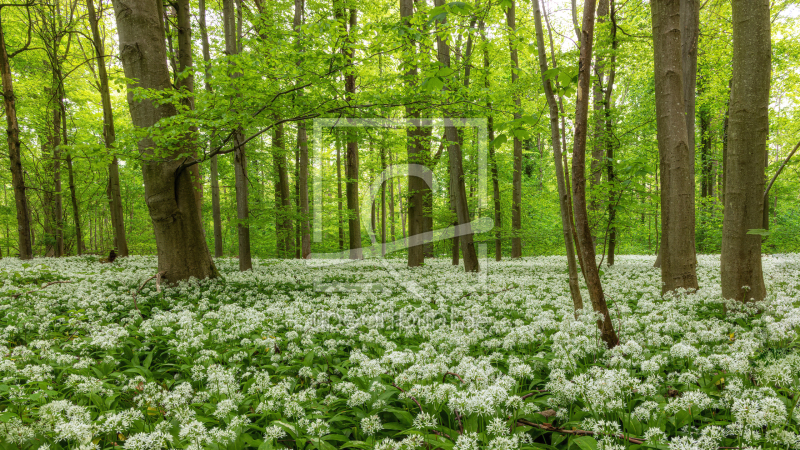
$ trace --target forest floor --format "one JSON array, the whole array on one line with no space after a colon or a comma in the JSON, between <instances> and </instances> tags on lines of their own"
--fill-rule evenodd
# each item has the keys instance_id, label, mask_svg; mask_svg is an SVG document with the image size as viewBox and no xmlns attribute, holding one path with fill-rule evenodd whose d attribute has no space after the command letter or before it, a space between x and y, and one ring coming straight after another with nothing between
<instances>
[{"instance_id":1,"label":"forest floor","mask_svg":"<svg viewBox=\"0 0 800 450\"><path fill-rule=\"evenodd\" d=\"M403 260L368 260L350 264L311 266L302 261L256 260L253 271L239 273L237 259L216 260L223 279L165 287L150 279L157 272L155 257L128 257L103 265L93 257L0 261L0 448L100 449L270 449L274 448L449 449L577 448L584 450L647 447L663 449L772 447L800 448L800 351L800 254L764 257L768 299L758 304L723 303L719 294L719 256L699 256L699 292L660 296L660 276L651 256L621 256L614 267L602 269L603 283L621 345L609 351L599 339L593 313L574 316L563 257L542 257L500 262L481 260L484 275L468 275L444 258L429 260L423 268L407 269Z\"/></svg>"}]
</instances>

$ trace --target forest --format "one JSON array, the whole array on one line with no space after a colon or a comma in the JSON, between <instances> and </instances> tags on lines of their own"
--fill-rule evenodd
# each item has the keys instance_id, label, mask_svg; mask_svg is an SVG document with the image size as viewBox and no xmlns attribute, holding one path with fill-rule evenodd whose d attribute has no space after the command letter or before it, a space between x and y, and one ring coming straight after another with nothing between
<instances>
[{"instance_id":1,"label":"forest","mask_svg":"<svg viewBox=\"0 0 800 450\"><path fill-rule=\"evenodd\" d=\"M435 450L800 449L800 126L800 1L794 0L202 0L8 0L0 5L0 62L9 170L0 170L0 450L318 449Z\"/></svg>"}]
</instances>

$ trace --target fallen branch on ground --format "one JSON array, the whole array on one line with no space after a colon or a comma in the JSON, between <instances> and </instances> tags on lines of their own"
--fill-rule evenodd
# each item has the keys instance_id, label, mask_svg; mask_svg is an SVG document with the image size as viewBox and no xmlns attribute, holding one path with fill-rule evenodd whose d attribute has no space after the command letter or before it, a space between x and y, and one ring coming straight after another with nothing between
<instances>
[{"instance_id":1,"label":"fallen branch on ground","mask_svg":"<svg viewBox=\"0 0 800 450\"><path fill-rule=\"evenodd\" d=\"M570 434L578 436L593 436L598 434L592 431L575 429L569 430L556 427L548 423L542 424L537 424L524 419L518 419L517 422L518 425L528 426L538 428L547 431L555 432L563 434ZM619 434L612 435L613 436L620 439L626 440L634 444L642 444L646 441L640 439L629 437Z\"/></svg>"},{"instance_id":2,"label":"fallen branch on ground","mask_svg":"<svg viewBox=\"0 0 800 450\"><path fill-rule=\"evenodd\" d=\"M72 283L72 281L70 280L65 280L61 281L55 281L46 283L46 284L39 289L23 292L12 295L11 297L15 299L19 298L20 296L41 291L48 287L52 285L59 284Z\"/></svg>"},{"instance_id":3,"label":"fallen branch on ground","mask_svg":"<svg viewBox=\"0 0 800 450\"><path fill-rule=\"evenodd\" d=\"M416 403L420 410L420 412L423 412L423 409L421 405L413 396L409 395L408 394L408 398L409 398ZM391 383L391 385L400 391L400 392L405 393L405 391L401 388L396 385L397 384Z\"/></svg>"},{"instance_id":4,"label":"fallen branch on ground","mask_svg":"<svg viewBox=\"0 0 800 450\"><path fill-rule=\"evenodd\" d=\"M161 279L166 272L167 271L160 271L155 275L145 280L135 293L133 294L133 298L134 306L137 312L139 312L141 317L141 313L138 307L137 300L137 296L148 282L156 278L157 293L161 291L160 287Z\"/></svg>"}]
</instances>

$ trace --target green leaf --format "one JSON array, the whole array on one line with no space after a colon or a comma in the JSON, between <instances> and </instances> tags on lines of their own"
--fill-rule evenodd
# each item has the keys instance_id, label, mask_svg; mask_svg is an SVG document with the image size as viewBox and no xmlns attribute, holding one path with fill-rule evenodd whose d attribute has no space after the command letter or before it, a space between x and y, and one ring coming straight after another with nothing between
<instances>
[{"instance_id":1,"label":"green leaf","mask_svg":"<svg viewBox=\"0 0 800 450\"><path fill-rule=\"evenodd\" d=\"M440 78L436 76L429 78L424 81L421 87L422 87L423 91L431 92L435 91L440 90L444 87L444 81Z\"/></svg>"},{"instance_id":2,"label":"green leaf","mask_svg":"<svg viewBox=\"0 0 800 450\"><path fill-rule=\"evenodd\" d=\"M765 229L749 229L746 234L749 235L759 235L765 237L770 235L770 231Z\"/></svg>"},{"instance_id":3,"label":"green leaf","mask_svg":"<svg viewBox=\"0 0 800 450\"><path fill-rule=\"evenodd\" d=\"M508 138L505 134L501 134L495 138L491 143L492 148L496 148L502 145L506 142Z\"/></svg>"},{"instance_id":4,"label":"green leaf","mask_svg":"<svg viewBox=\"0 0 800 450\"><path fill-rule=\"evenodd\" d=\"M149 352L142 365L148 370L152 362L154 354L154 351L150 351L152 352Z\"/></svg>"},{"instance_id":5,"label":"green leaf","mask_svg":"<svg viewBox=\"0 0 800 450\"><path fill-rule=\"evenodd\" d=\"M436 72L436 76L439 77L443 78L452 75L455 71L449 67L442 67Z\"/></svg>"},{"instance_id":6,"label":"green leaf","mask_svg":"<svg viewBox=\"0 0 800 450\"><path fill-rule=\"evenodd\" d=\"M582 450L597 450L597 441L592 437L588 436L584 436L573 440L573 444L578 446Z\"/></svg>"}]
</instances>

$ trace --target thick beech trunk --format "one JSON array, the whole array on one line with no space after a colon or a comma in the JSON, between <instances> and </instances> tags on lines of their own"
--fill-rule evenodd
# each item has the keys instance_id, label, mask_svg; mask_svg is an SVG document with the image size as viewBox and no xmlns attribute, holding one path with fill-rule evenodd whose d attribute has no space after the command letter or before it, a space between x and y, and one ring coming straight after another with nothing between
<instances>
[{"instance_id":1,"label":"thick beech trunk","mask_svg":"<svg viewBox=\"0 0 800 450\"><path fill-rule=\"evenodd\" d=\"M694 176L694 151L689 145L684 103L681 44L680 9L680 0L652 0L651 5L653 25L657 127L661 177L661 245L660 250L662 282L662 292L672 291L678 288L697 289L695 245Z\"/></svg>"},{"instance_id":2,"label":"thick beech trunk","mask_svg":"<svg viewBox=\"0 0 800 450\"><path fill-rule=\"evenodd\" d=\"M748 230L762 228L764 201L766 140L768 136L771 63L770 6L768 0L732 0L733 47L732 72L727 158L725 170L725 208L721 254L721 281L723 298L743 301L764 299L766 295L761 262L761 235L747 234Z\"/></svg>"},{"instance_id":3,"label":"thick beech trunk","mask_svg":"<svg viewBox=\"0 0 800 450\"><path fill-rule=\"evenodd\" d=\"M573 144L572 183L575 221L580 250L583 255L583 272L594 310L602 315L603 319L598 321L601 337L610 348L619 344L608 309L595 260L595 253L588 218L586 199L586 141L592 53L596 4L594 0L585 0L580 52L576 107L574 140Z\"/></svg>"},{"instance_id":4,"label":"thick beech trunk","mask_svg":"<svg viewBox=\"0 0 800 450\"><path fill-rule=\"evenodd\" d=\"M218 273L209 253L204 237L194 193L193 179L188 171L181 169L183 158L179 157L180 151L161 147L150 136L140 139L139 148L144 155L159 155L142 162L145 197L153 224L158 254L159 271L164 271L166 279L173 282L194 277L202 279L218 277ZM169 104L155 105L151 100L138 100L134 98L134 89L139 88L160 91L171 89L171 82L167 62L164 31L159 19L157 3L145 0L113 0L120 46L120 56L127 79L137 81L128 86L128 99L133 125L140 129L154 127L156 132L159 120L176 115L175 108Z\"/></svg>"}]
</instances>

